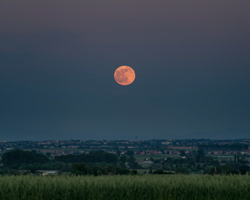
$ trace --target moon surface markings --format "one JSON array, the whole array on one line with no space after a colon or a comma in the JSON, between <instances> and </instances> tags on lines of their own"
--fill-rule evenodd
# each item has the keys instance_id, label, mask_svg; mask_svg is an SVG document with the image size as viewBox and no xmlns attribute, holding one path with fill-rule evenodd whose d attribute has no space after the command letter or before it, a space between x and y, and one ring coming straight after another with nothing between
<instances>
[{"instance_id":1,"label":"moon surface markings","mask_svg":"<svg viewBox=\"0 0 250 200\"><path fill-rule=\"evenodd\" d=\"M133 69L131 67L127 66L122 66L118 68L117 68L114 74L115 81L119 84L122 85L130 85L135 79L135 73Z\"/></svg>"}]
</instances>

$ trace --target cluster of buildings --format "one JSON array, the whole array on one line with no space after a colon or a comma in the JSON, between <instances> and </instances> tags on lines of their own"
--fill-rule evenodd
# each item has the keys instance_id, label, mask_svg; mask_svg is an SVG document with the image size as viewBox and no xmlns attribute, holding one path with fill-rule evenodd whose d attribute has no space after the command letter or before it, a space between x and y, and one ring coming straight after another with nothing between
<instances>
[{"instance_id":1,"label":"cluster of buildings","mask_svg":"<svg viewBox=\"0 0 250 200\"><path fill-rule=\"evenodd\" d=\"M57 140L35 141L10 141L12 142L4 141L0 141L0 154L15 149L20 149L32 151L33 150L48 156L56 156L60 155L89 153L89 151L98 150L103 150L107 152L114 153L125 154L129 151L133 151L133 154L144 155L176 154L180 154L180 151L184 151L187 155L190 151L198 150L200 146L209 145L207 146L220 145L241 145L250 146L250 139L226 140L191 139L177 140L169 139L167 140L103 140ZM211 149L205 153L208 154L243 154L250 155L250 148L246 148L242 150L230 150L226 151L215 149Z\"/></svg>"}]
</instances>

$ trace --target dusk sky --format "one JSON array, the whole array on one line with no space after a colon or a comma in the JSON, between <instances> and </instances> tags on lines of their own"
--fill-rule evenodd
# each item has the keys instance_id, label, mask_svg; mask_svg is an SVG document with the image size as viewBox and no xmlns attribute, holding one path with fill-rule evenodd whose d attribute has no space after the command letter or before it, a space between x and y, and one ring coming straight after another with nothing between
<instances>
[{"instance_id":1,"label":"dusk sky","mask_svg":"<svg viewBox=\"0 0 250 200\"><path fill-rule=\"evenodd\" d=\"M32 0L1 0L0 5L0 141L8 140L91 139L97 140L106 139L141 139L188 139L196 138L221 139L250 138L250 0L216 0L206 1L194 0L190 1L184 0L51 0L36 1ZM114 71L123 64L133 68L136 74L136 79L131 85L123 86L116 83L114 79Z\"/></svg>"}]
</instances>

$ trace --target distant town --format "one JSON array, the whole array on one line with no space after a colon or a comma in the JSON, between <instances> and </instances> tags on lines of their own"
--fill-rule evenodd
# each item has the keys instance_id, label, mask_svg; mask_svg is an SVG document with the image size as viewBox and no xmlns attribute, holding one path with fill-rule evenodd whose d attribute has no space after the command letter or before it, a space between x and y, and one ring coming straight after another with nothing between
<instances>
[{"instance_id":1,"label":"distant town","mask_svg":"<svg viewBox=\"0 0 250 200\"><path fill-rule=\"evenodd\" d=\"M135 140L59 140L33 141L0 141L0 174L16 175L25 174L47 175L54 174L97 175L120 174L120 175L141 173L142 174L247 174L250 170L250 139L224 140L194 139L190 139L176 140L172 139L158 140L138 140L136 137Z\"/></svg>"},{"instance_id":2,"label":"distant town","mask_svg":"<svg viewBox=\"0 0 250 200\"><path fill-rule=\"evenodd\" d=\"M200 149L204 150L205 154L224 155L241 154L245 154L245 156L250 156L250 139L222 140L198 139L181 139L177 140L169 139L164 140L55 140L33 141L0 141L0 155L10 150L19 149L27 151L35 151L38 153L46 155L50 157L72 154L87 154L91 151L101 150L109 153L118 154L127 154L127 152L133 152L132 155L160 155L162 154L177 155L181 154L180 151L184 151L186 155L187 154L195 150L196 151Z\"/></svg>"}]
</instances>

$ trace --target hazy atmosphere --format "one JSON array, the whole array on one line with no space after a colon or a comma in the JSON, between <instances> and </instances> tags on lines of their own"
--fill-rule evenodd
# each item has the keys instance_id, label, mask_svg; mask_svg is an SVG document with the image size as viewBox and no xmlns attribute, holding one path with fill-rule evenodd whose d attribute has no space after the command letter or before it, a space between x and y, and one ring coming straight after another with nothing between
<instances>
[{"instance_id":1,"label":"hazy atmosphere","mask_svg":"<svg viewBox=\"0 0 250 200\"><path fill-rule=\"evenodd\" d=\"M124 1L110 0L86 0L82 1L54 0L33 1L29 0L1 0L0 5L0 141L7 140L85 139L134 139L137 135L138 139L187 138L207 138L214 139L240 138L249 137L250 129L250 31L250 1L221 0L204 1L128 0ZM124 86L117 84L114 78L115 69L123 65L131 66L137 75L132 85Z\"/></svg>"}]
</instances>

